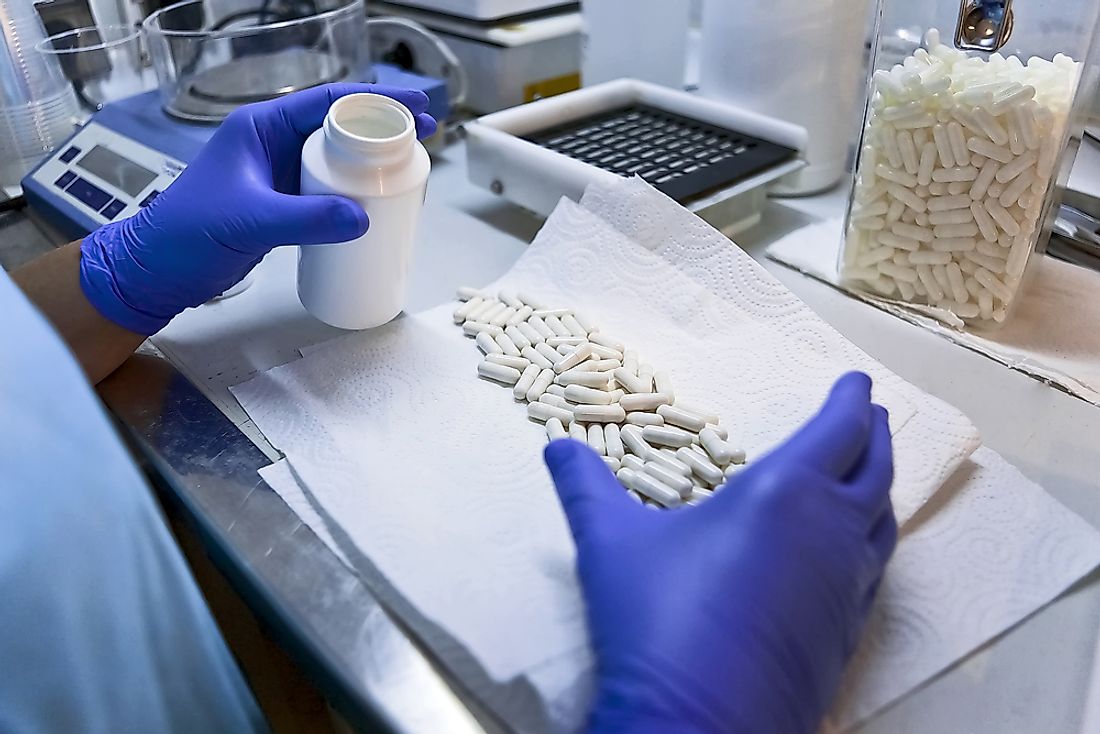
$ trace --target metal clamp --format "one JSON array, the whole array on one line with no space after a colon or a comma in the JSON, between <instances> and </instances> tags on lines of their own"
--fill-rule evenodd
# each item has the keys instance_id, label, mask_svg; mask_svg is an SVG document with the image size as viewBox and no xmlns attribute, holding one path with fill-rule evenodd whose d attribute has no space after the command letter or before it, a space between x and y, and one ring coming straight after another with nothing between
<instances>
[{"instance_id":1,"label":"metal clamp","mask_svg":"<svg viewBox=\"0 0 1100 734\"><path fill-rule=\"evenodd\" d=\"M961 0L955 39L956 47L963 50L970 50L990 53L999 49L1006 44L1014 28L1014 16L1012 10L1012 0Z\"/></svg>"}]
</instances>

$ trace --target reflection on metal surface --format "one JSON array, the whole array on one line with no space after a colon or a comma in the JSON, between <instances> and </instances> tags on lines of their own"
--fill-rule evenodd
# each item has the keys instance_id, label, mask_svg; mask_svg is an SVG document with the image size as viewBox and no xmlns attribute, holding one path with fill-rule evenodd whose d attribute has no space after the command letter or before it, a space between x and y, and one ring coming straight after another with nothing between
<instances>
[{"instance_id":1,"label":"reflection on metal surface","mask_svg":"<svg viewBox=\"0 0 1100 734\"><path fill-rule=\"evenodd\" d=\"M955 45L960 49L987 52L993 52L1001 48L1008 40L1014 28L1014 15L1012 11L1012 0L961 0L958 25L955 36Z\"/></svg>"},{"instance_id":2,"label":"reflection on metal surface","mask_svg":"<svg viewBox=\"0 0 1100 734\"><path fill-rule=\"evenodd\" d=\"M276 633L284 647L315 680L330 702L354 726L363 730L413 732L463 732L481 729L440 673L378 603L357 575L344 566L255 473L270 462L238 429L166 361L154 356L136 355L100 386L101 397L126 429L169 493L168 500L182 509L197 526L212 557L250 606Z\"/></svg>"}]
</instances>

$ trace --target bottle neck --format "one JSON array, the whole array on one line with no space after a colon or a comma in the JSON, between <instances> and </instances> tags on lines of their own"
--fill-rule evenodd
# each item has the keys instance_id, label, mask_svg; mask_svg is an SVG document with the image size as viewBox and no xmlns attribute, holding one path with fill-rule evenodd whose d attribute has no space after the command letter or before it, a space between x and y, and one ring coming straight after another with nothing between
<instances>
[{"instance_id":1,"label":"bottle neck","mask_svg":"<svg viewBox=\"0 0 1100 734\"><path fill-rule=\"evenodd\" d=\"M400 164L412 155L416 142L415 122L411 113L400 102L381 95L363 93L342 97L333 104L324 121L326 147L334 154L348 162L371 167L386 167Z\"/></svg>"}]
</instances>

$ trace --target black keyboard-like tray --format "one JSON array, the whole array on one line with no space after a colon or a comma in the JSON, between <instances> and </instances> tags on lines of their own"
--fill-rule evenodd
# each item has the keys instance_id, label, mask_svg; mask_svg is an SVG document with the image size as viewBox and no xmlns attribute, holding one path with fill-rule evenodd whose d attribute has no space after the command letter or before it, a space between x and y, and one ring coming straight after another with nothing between
<instances>
[{"instance_id":1,"label":"black keyboard-like tray","mask_svg":"<svg viewBox=\"0 0 1100 734\"><path fill-rule=\"evenodd\" d=\"M796 156L795 150L748 135L646 105L632 105L567 123L524 137L528 141L583 162L625 177L639 175L660 190L681 203L691 201L717 189L728 187Z\"/></svg>"}]
</instances>

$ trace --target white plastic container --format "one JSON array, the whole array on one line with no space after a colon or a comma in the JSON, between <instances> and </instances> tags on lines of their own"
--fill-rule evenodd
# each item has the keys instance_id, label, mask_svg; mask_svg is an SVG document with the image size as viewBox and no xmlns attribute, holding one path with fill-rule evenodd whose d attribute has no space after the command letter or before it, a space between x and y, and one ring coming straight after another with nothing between
<instances>
[{"instance_id":1,"label":"white plastic container","mask_svg":"<svg viewBox=\"0 0 1100 734\"><path fill-rule=\"evenodd\" d=\"M346 243L300 247L298 274L298 294L303 305L315 317L335 327L358 331L383 325L397 316L403 308L418 219L422 207L430 165L429 155L416 139L414 117L400 102L373 93L344 96L332 105L322 128L306 141L302 155L301 191L303 195L334 194L345 196L361 204L371 220L369 231L359 239Z\"/></svg>"}]
</instances>

